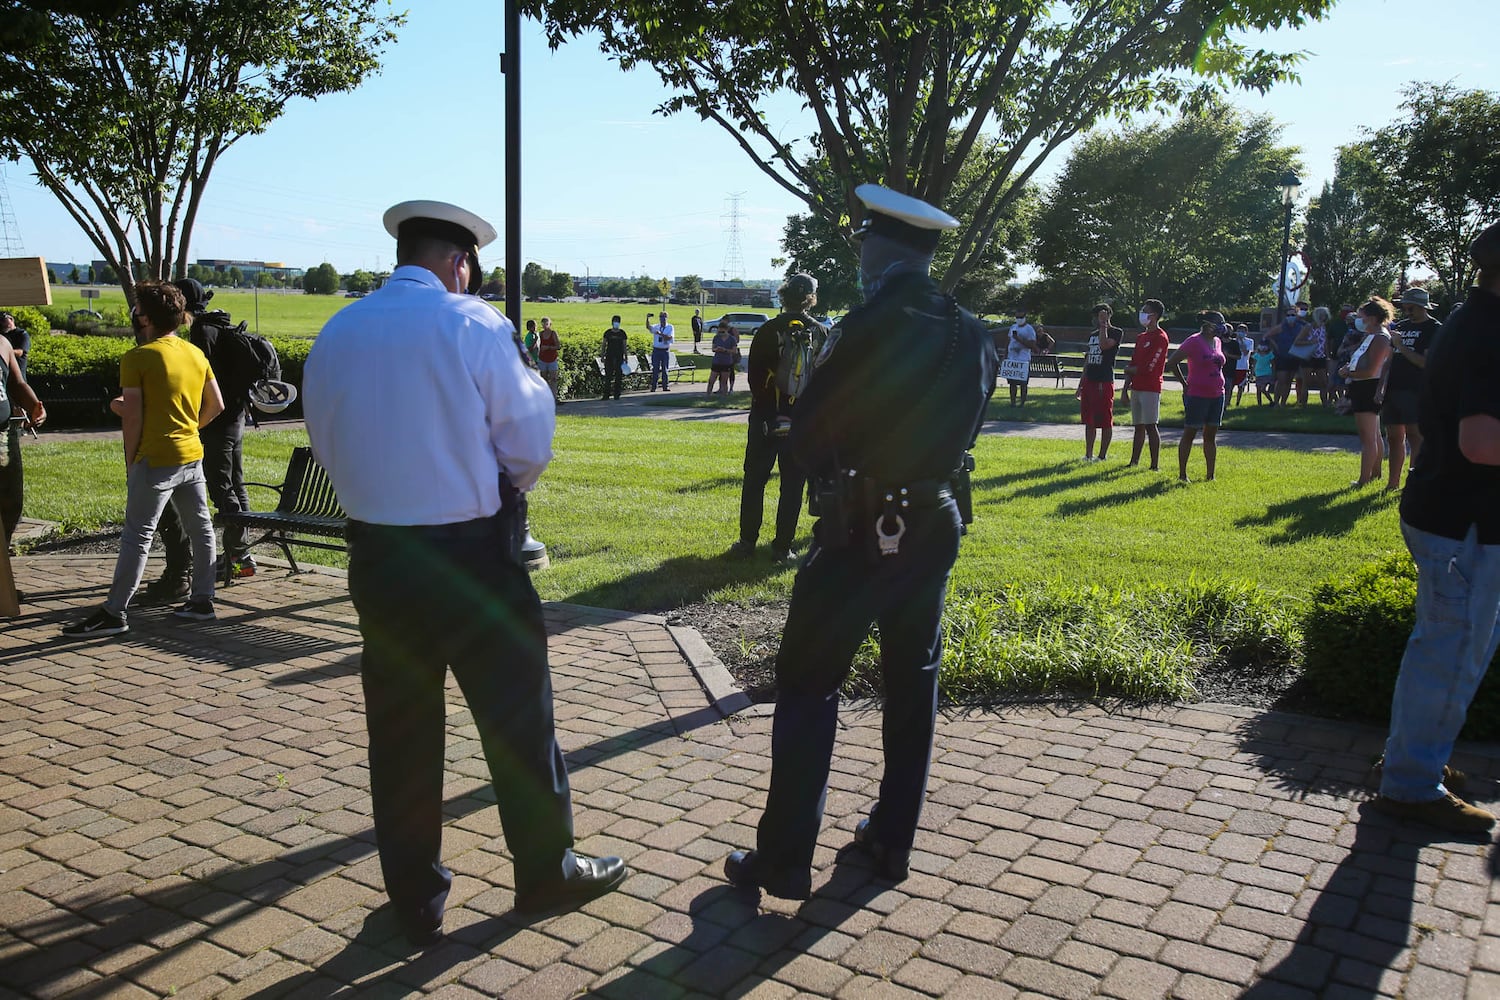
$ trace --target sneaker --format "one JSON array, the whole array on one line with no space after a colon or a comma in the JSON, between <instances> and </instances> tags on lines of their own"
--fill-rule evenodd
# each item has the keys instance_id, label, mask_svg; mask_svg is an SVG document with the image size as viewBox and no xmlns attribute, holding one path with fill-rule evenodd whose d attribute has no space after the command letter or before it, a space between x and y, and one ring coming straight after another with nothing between
<instances>
[{"instance_id":1,"label":"sneaker","mask_svg":"<svg viewBox=\"0 0 1500 1000\"><path fill-rule=\"evenodd\" d=\"M780 547L773 544L771 548L771 558L773 562L782 564L791 563L796 561L796 554L789 548Z\"/></svg>"},{"instance_id":2,"label":"sneaker","mask_svg":"<svg viewBox=\"0 0 1500 1000\"><path fill-rule=\"evenodd\" d=\"M1495 825L1496 817L1492 814L1468 803L1450 792L1440 798L1422 802L1403 802L1382 795L1373 800L1373 806L1380 811L1397 818L1416 822L1435 827L1457 834L1485 834Z\"/></svg>"},{"instance_id":3,"label":"sneaker","mask_svg":"<svg viewBox=\"0 0 1500 1000\"><path fill-rule=\"evenodd\" d=\"M756 547L754 543L750 543L743 540L739 540L732 544L727 551L726 555L731 558L745 558L753 556Z\"/></svg>"},{"instance_id":4,"label":"sneaker","mask_svg":"<svg viewBox=\"0 0 1500 1000\"><path fill-rule=\"evenodd\" d=\"M212 599L207 598L189 600L173 612L174 617L197 621L210 621L216 619L216 613Z\"/></svg>"},{"instance_id":5,"label":"sneaker","mask_svg":"<svg viewBox=\"0 0 1500 1000\"><path fill-rule=\"evenodd\" d=\"M142 595L144 602L156 604L168 603L186 598L190 592L190 582L184 577L164 576L146 586Z\"/></svg>"},{"instance_id":6,"label":"sneaker","mask_svg":"<svg viewBox=\"0 0 1500 1000\"><path fill-rule=\"evenodd\" d=\"M1467 773L1445 764L1442 773L1442 783L1448 790L1461 795L1466 790L1468 783ZM1382 753L1371 767L1369 782L1372 787L1378 790L1383 776L1384 755Z\"/></svg>"},{"instance_id":7,"label":"sneaker","mask_svg":"<svg viewBox=\"0 0 1500 1000\"><path fill-rule=\"evenodd\" d=\"M235 579L249 578L256 575L258 567L253 557L247 556L232 563L231 567L230 578Z\"/></svg>"},{"instance_id":8,"label":"sneaker","mask_svg":"<svg viewBox=\"0 0 1500 1000\"><path fill-rule=\"evenodd\" d=\"M66 635L95 636L105 636L121 634L130 631L124 614L117 615L100 607L88 617L63 626L62 633Z\"/></svg>"}]
</instances>

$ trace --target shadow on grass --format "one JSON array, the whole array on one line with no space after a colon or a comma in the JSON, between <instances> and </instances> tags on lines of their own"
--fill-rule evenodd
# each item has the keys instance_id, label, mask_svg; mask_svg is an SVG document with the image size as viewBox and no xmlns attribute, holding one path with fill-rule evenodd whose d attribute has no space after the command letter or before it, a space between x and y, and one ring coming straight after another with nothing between
<instances>
[{"instance_id":1,"label":"shadow on grass","mask_svg":"<svg viewBox=\"0 0 1500 1000\"><path fill-rule=\"evenodd\" d=\"M1076 470L1080 467L1074 461L1065 461L1029 469L989 476L974 476L971 488L976 492L992 490L1032 480L1050 480L1071 470Z\"/></svg>"},{"instance_id":2,"label":"shadow on grass","mask_svg":"<svg viewBox=\"0 0 1500 1000\"><path fill-rule=\"evenodd\" d=\"M1358 489L1346 488L1296 497L1268 505L1263 513L1242 515L1235 522L1238 527L1270 527L1274 529L1262 537L1261 542L1267 545L1288 545L1310 538L1348 533L1363 515L1399 502L1397 495L1380 492L1372 492L1372 488Z\"/></svg>"},{"instance_id":3,"label":"shadow on grass","mask_svg":"<svg viewBox=\"0 0 1500 1000\"><path fill-rule=\"evenodd\" d=\"M1159 496L1176 489L1178 484L1174 481L1163 478L1157 478L1141 486L1088 497L1064 500L1057 505L1055 514L1061 518L1090 513L1099 509L1113 510L1135 501Z\"/></svg>"},{"instance_id":4,"label":"shadow on grass","mask_svg":"<svg viewBox=\"0 0 1500 1000\"><path fill-rule=\"evenodd\" d=\"M773 562L765 548L752 556L737 558L722 554L708 557L695 555L669 558L651 568L563 595L559 599L568 603L641 612L660 612L702 602L711 594L729 585L754 583L793 569L792 565Z\"/></svg>"}]
</instances>

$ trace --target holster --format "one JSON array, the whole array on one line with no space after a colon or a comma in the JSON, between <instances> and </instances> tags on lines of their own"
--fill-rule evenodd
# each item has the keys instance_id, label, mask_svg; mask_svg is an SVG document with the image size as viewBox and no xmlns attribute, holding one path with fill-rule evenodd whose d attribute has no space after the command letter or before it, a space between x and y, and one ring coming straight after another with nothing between
<instances>
[{"instance_id":1,"label":"holster","mask_svg":"<svg viewBox=\"0 0 1500 1000\"><path fill-rule=\"evenodd\" d=\"M973 523L972 481L971 473L976 469L976 463L972 453L965 451L959 464L950 477L951 489L960 514L961 523L965 534L968 525Z\"/></svg>"},{"instance_id":2,"label":"holster","mask_svg":"<svg viewBox=\"0 0 1500 1000\"><path fill-rule=\"evenodd\" d=\"M517 566L523 565L523 548L527 533L527 495L515 487L505 473L501 473L499 486L502 503L500 511L496 516L499 522L506 556Z\"/></svg>"}]
</instances>

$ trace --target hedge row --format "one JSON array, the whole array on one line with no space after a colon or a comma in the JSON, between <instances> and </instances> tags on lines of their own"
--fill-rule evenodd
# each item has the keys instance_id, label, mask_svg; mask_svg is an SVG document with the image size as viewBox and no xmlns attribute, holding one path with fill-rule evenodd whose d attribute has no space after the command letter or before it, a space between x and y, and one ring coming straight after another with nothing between
<instances>
[{"instance_id":1,"label":"hedge row","mask_svg":"<svg viewBox=\"0 0 1500 1000\"><path fill-rule=\"evenodd\" d=\"M1416 569L1409 555L1402 553L1326 582L1315 589L1304 624L1305 637L1304 678L1307 688L1319 703L1320 714L1387 726L1399 666L1415 619ZM1488 741L1500 738L1500 673L1492 665L1471 706L1463 738Z\"/></svg>"}]
</instances>

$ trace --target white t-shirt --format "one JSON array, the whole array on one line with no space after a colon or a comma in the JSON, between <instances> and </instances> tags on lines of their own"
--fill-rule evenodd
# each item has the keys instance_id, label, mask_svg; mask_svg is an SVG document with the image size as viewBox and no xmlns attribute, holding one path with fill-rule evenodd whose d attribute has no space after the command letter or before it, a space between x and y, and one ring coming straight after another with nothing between
<instances>
[{"instance_id":1,"label":"white t-shirt","mask_svg":"<svg viewBox=\"0 0 1500 1000\"><path fill-rule=\"evenodd\" d=\"M1239 337L1241 346L1241 355L1236 361L1236 370L1244 371L1248 371L1250 366L1251 356L1254 351L1254 345L1251 339L1247 336Z\"/></svg>"},{"instance_id":2,"label":"white t-shirt","mask_svg":"<svg viewBox=\"0 0 1500 1000\"><path fill-rule=\"evenodd\" d=\"M674 341L674 326L669 323L659 325L648 324L648 328L653 336L653 349L670 349Z\"/></svg>"},{"instance_id":3,"label":"white t-shirt","mask_svg":"<svg viewBox=\"0 0 1500 1000\"><path fill-rule=\"evenodd\" d=\"M1009 341L1007 353L1008 360L1019 361L1029 361L1033 350L1021 342L1019 338L1023 337L1035 343L1036 335L1034 327L1028 323L1019 323L1012 325L1009 331Z\"/></svg>"}]
</instances>

